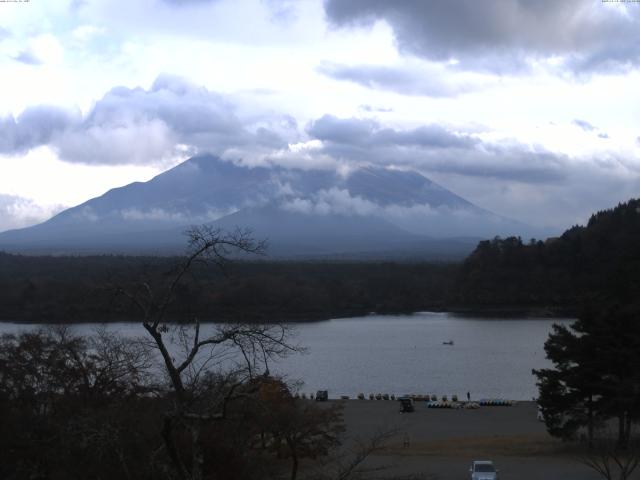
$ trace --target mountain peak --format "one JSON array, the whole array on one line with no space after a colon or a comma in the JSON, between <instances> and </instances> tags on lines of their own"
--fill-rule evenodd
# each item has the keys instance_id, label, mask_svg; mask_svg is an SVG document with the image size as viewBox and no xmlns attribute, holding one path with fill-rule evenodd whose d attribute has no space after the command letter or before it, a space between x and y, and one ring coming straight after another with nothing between
<instances>
[{"instance_id":1,"label":"mountain peak","mask_svg":"<svg viewBox=\"0 0 640 480\"><path fill-rule=\"evenodd\" d=\"M137 182L110 190L103 195L66 210L44 223L24 229L0 234L0 247L11 249L40 248L110 250L117 250L133 244L139 249L182 245L180 233L187 225L209 223L227 228L233 226L253 228L257 234L270 237L279 245L290 245L293 253L301 239L315 236L323 252L360 249L364 251L398 248L436 237L482 237L515 232L524 226L481 209L417 172L377 166L361 167L344 176L332 171L289 169L263 166L249 167L222 160L210 155L200 155L189 159L146 182Z\"/></svg>"}]
</instances>

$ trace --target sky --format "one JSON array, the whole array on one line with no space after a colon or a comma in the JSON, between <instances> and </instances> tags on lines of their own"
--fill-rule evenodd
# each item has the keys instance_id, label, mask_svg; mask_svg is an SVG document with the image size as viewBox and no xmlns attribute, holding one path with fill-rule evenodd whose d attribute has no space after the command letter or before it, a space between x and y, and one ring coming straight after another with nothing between
<instances>
[{"instance_id":1,"label":"sky","mask_svg":"<svg viewBox=\"0 0 640 480\"><path fill-rule=\"evenodd\" d=\"M277 165L300 169L334 169L346 174L356 166L373 164L417 171L483 208L530 224L559 230L586 221L591 213L640 195L640 7L640 3L599 0L325 0L26 0L0 3L0 231L30 225L115 187L149 179L196 154L206 152L246 166Z\"/></svg>"}]
</instances>

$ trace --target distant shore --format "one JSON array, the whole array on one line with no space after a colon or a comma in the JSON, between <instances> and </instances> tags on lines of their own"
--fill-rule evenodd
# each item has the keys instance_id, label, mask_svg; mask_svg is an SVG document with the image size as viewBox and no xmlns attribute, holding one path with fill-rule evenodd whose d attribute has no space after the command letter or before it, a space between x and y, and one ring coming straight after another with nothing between
<instances>
[{"instance_id":1,"label":"distant shore","mask_svg":"<svg viewBox=\"0 0 640 480\"><path fill-rule=\"evenodd\" d=\"M577 309L573 308L536 306L521 307L515 306L459 306L445 307L438 305L424 308L418 311L396 310L370 311L363 309L346 310L332 314L310 312L308 315L288 315L284 314L260 315L253 316L247 315L236 316L226 311L209 318L200 316L199 319L201 323L293 323L320 322L336 319L364 317L371 315L389 316L400 315L413 315L422 312L449 313L461 316L480 319L487 318L520 318L535 319L572 318L577 315ZM93 319L65 321L56 318L28 319L0 318L0 323L33 324L52 324L123 323L132 323L141 322L140 318L126 318L109 315L100 315ZM184 323L190 323L191 320L168 317L167 323L177 324Z\"/></svg>"}]
</instances>

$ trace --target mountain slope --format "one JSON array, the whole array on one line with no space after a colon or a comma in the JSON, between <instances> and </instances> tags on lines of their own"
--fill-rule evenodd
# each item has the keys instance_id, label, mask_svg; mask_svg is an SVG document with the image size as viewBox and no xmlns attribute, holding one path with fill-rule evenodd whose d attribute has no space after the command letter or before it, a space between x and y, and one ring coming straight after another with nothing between
<instances>
[{"instance_id":1,"label":"mountain slope","mask_svg":"<svg viewBox=\"0 0 640 480\"><path fill-rule=\"evenodd\" d=\"M64 211L42 224L0 234L0 247L9 251L68 252L128 252L171 253L181 250L184 244L182 233L188 225L211 223L226 229L240 227L253 229L257 238L269 238L270 254L280 256L322 255L404 251L413 252L444 251L447 243L459 254L469 253L476 238L508 233L525 233L526 226L479 208L416 172L373 167L363 167L344 174L323 170L285 169L281 167L246 167L205 155L192 158L144 183L139 182L111 190L101 196ZM451 237L472 238L450 243L438 240Z\"/></svg>"}]
</instances>

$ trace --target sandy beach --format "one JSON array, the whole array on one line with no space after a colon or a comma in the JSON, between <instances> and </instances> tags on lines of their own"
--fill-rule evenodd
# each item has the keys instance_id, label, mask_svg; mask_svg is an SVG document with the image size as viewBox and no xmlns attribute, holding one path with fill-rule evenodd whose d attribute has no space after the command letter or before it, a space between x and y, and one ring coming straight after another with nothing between
<instances>
[{"instance_id":1,"label":"sandy beach","mask_svg":"<svg viewBox=\"0 0 640 480\"><path fill-rule=\"evenodd\" d=\"M343 400L345 422L350 442L357 438L363 440L372 436L377 432L393 430L397 433L385 449L367 460L367 467L387 467L383 470L372 474L371 478L400 478L407 477L449 480L469 478L468 468L472 460L483 459L493 460L499 470L499 479L540 480L597 480L599 476L578 462L574 454L565 445L549 436L546 432L544 424L536 419L537 408L533 402L520 402L510 407L482 407L476 410L466 409L429 409L424 402L415 402L415 412L400 414L398 401Z\"/></svg>"}]
</instances>

